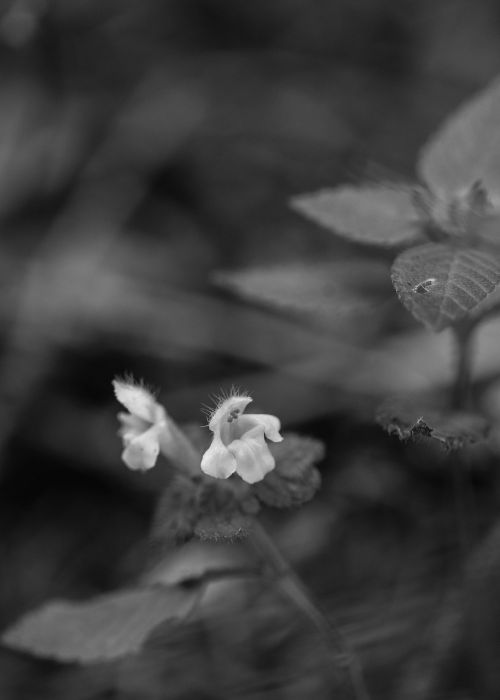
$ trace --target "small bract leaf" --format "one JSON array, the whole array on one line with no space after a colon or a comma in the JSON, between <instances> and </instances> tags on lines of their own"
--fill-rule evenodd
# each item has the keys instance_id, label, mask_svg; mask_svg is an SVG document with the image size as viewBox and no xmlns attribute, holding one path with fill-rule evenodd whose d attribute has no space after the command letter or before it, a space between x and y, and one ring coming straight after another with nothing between
<instances>
[{"instance_id":1,"label":"small bract leaf","mask_svg":"<svg viewBox=\"0 0 500 700\"><path fill-rule=\"evenodd\" d=\"M165 489L158 503L151 532L153 546L184 542L196 537L215 540L240 538L246 535L251 528L251 517L259 511L258 501L250 492L248 486L237 481L227 482L206 477L200 473L200 477L195 479L178 478Z\"/></svg>"},{"instance_id":2,"label":"small bract leaf","mask_svg":"<svg viewBox=\"0 0 500 700\"><path fill-rule=\"evenodd\" d=\"M442 444L446 449L459 449L465 446L486 440L488 436L489 426L486 420L481 416L476 414L446 410L438 410L428 407L417 398L412 396L404 398L391 398L382 403L376 412L376 420L389 434L398 436L400 440L406 440L419 436L436 440Z\"/></svg>"},{"instance_id":3,"label":"small bract leaf","mask_svg":"<svg viewBox=\"0 0 500 700\"><path fill-rule=\"evenodd\" d=\"M315 193L296 196L291 201L292 208L317 223L348 239L362 243L386 246L395 246L413 244L423 239L418 216L413 205L413 191L408 188L395 188L380 186L367 186L361 187L343 186L335 189L326 189Z\"/></svg>"},{"instance_id":4,"label":"small bract leaf","mask_svg":"<svg viewBox=\"0 0 500 700\"><path fill-rule=\"evenodd\" d=\"M438 131L422 148L417 166L420 176L435 193L449 197L468 190L476 182L480 182L495 200L495 194L500 196L500 80L496 79L487 88L461 107L447 119Z\"/></svg>"},{"instance_id":5,"label":"small bract leaf","mask_svg":"<svg viewBox=\"0 0 500 700\"><path fill-rule=\"evenodd\" d=\"M23 617L3 634L2 642L11 648L47 658L54 658L61 661L87 663L102 662L138 652L152 631L160 624L168 620L179 621L192 610L198 599L198 591L164 586L140 588L103 595L84 602L54 601Z\"/></svg>"},{"instance_id":6,"label":"small bract leaf","mask_svg":"<svg viewBox=\"0 0 500 700\"><path fill-rule=\"evenodd\" d=\"M474 249L456 247L431 243L408 250L398 256L393 265L391 274L393 283L400 300L417 319L437 332L456 323L467 316L490 294L500 285L500 261L490 254Z\"/></svg>"},{"instance_id":7,"label":"small bract leaf","mask_svg":"<svg viewBox=\"0 0 500 700\"><path fill-rule=\"evenodd\" d=\"M160 496L156 509L150 535L155 545L166 545L178 544L188 541L194 536L197 506L196 501L197 485L189 479L177 477L170 482Z\"/></svg>"},{"instance_id":8,"label":"small bract leaf","mask_svg":"<svg viewBox=\"0 0 500 700\"><path fill-rule=\"evenodd\" d=\"M252 488L258 499L267 505L284 508L299 505L311 499L318 489L321 483L321 478L320 474L314 465L324 457L324 446L322 442L316 439L292 433L286 433L283 442L270 445L270 449L276 461L276 468Z\"/></svg>"},{"instance_id":9,"label":"small bract leaf","mask_svg":"<svg viewBox=\"0 0 500 700\"><path fill-rule=\"evenodd\" d=\"M252 494L247 484L235 478L230 484L204 477L199 492L197 517L194 530L194 534L201 539L218 541L239 539L247 536L251 530L253 517L260 509L258 501Z\"/></svg>"}]
</instances>

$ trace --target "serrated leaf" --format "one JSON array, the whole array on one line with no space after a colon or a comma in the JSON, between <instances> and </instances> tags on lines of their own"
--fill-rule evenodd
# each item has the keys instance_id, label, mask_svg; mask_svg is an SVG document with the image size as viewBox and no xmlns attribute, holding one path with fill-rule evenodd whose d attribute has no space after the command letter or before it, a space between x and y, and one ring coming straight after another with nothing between
<instances>
[{"instance_id":1,"label":"serrated leaf","mask_svg":"<svg viewBox=\"0 0 500 700\"><path fill-rule=\"evenodd\" d=\"M317 223L352 241L374 245L391 246L414 244L423 238L419 223L419 218L413 206L413 193L411 189L367 186L361 187L343 186L335 189L326 189L315 193L296 196L291 201L292 208Z\"/></svg>"},{"instance_id":2,"label":"serrated leaf","mask_svg":"<svg viewBox=\"0 0 500 700\"><path fill-rule=\"evenodd\" d=\"M179 621L192 610L198 599L198 593L193 590L186 591L179 588L160 586L134 589L103 595L84 602L54 601L23 617L3 634L2 642L11 648L47 658L53 658L61 661L87 663L102 662L138 652L152 631L160 624L168 620Z\"/></svg>"},{"instance_id":3,"label":"serrated leaf","mask_svg":"<svg viewBox=\"0 0 500 700\"><path fill-rule=\"evenodd\" d=\"M321 483L321 476L314 464L324 458L324 446L322 442L316 439L291 433L287 433L283 442L270 445L270 449L276 461L276 466L274 470L266 475L264 479L253 486L253 491L260 501L270 506L285 508L299 505L311 499L318 489Z\"/></svg>"},{"instance_id":4,"label":"serrated leaf","mask_svg":"<svg viewBox=\"0 0 500 700\"><path fill-rule=\"evenodd\" d=\"M394 286L401 301L416 318L434 330L439 331L464 319L490 294L500 285L500 262L494 256L478 250L431 243L408 250L397 256L392 268L391 275Z\"/></svg>"},{"instance_id":5,"label":"serrated leaf","mask_svg":"<svg viewBox=\"0 0 500 700\"><path fill-rule=\"evenodd\" d=\"M417 167L420 176L436 194L443 194L449 198L456 194L468 189L476 182L481 182L489 194L500 195L500 80L496 79L487 88L461 107L447 119L438 131L423 147L420 154Z\"/></svg>"},{"instance_id":6,"label":"serrated leaf","mask_svg":"<svg viewBox=\"0 0 500 700\"><path fill-rule=\"evenodd\" d=\"M392 398L385 401L378 409L376 415L376 420L389 434L398 436L400 440L408 440L415 437L420 436L438 441L447 449L457 449L486 440L488 436L489 426L486 420L481 416L471 413L430 408L420 402L419 397L409 397L405 398Z\"/></svg>"},{"instance_id":7,"label":"serrated leaf","mask_svg":"<svg viewBox=\"0 0 500 700\"><path fill-rule=\"evenodd\" d=\"M243 298L267 304L280 309L300 312L321 320L335 318L366 312L373 314L386 297L387 285L387 265L371 258L328 262L297 262L292 264L242 269L231 272L219 272L213 277L217 284L236 293Z\"/></svg>"}]
</instances>

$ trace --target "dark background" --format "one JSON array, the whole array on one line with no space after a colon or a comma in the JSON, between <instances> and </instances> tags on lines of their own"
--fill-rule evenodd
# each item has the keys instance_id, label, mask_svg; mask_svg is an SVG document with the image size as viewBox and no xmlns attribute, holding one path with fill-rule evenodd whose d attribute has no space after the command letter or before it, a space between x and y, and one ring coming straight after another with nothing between
<instances>
[{"instance_id":1,"label":"dark background","mask_svg":"<svg viewBox=\"0 0 500 700\"><path fill-rule=\"evenodd\" d=\"M446 383L449 372L446 340L419 329L395 299L386 275L392 255L348 245L289 210L290 196L345 182L413 179L417 149L451 111L496 75L500 66L500 6L496 1L306 0L120 0L21 0L0 3L0 626L5 627L26 611L53 597L81 598L131 583L140 574L141 550L166 466L145 475L131 474L121 463L111 379L128 371L159 389L160 399L177 420L202 424L201 406L212 392L239 383L254 396L257 409L279 415L285 427L324 439L329 452L321 467L325 485L315 501L299 511L268 516L271 532L332 615L336 614L365 663L373 698L402 698L433 673L433 663L425 663L425 639L460 565L452 498L453 482L444 456L401 446L372 423L375 404L390 392ZM156 676L116 690L108 677L38 661L0 649L0 698L201 697L164 689ZM298 263L331 263L341 281L326 291L322 308L281 308L238 300L230 273L240 268ZM497 501L496 460L490 454L468 484L473 534L494 523ZM486 343L478 371L495 370L496 346ZM297 697L292 694L253 694L242 689L231 697ZM355 303L341 287L357 284ZM366 283L360 260L373 276ZM467 688L469 676L455 684Z\"/></svg>"}]
</instances>

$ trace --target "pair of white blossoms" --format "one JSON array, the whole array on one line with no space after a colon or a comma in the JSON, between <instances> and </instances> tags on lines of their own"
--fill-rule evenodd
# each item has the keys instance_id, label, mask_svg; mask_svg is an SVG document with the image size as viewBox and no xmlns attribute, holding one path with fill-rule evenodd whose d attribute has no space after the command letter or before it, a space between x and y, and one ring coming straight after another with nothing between
<instances>
[{"instance_id":1,"label":"pair of white blossoms","mask_svg":"<svg viewBox=\"0 0 500 700\"><path fill-rule=\"evenodd\" d=\"M200 466L203 472L212 477L226 479L235 472L245 481L251 484L262 480L276 465L265 439L275 442L281 441L279 418L272 415L264 414L242 414L253 399L249 396L232 393L228 397L221 400L210 415L208 426L213 434L212 443L202 456ZM121 423L120 434L124 447L122 459L130 469L143 471L154 467L160 451L167 455L171 452L168 444L173 438L171 428L172 423L165 410L148 390L142 386L126 381L114 380L115 397L130 412L117 414Z\"/></svg>"}]
</instances>

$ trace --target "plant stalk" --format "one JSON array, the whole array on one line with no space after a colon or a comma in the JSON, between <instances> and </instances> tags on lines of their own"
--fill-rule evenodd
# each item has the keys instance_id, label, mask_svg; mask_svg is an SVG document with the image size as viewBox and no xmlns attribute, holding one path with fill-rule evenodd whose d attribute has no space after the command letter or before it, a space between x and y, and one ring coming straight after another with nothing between
<instances>
[{"instance_id":1,"label":"plant stalk","mask_svg":"<svg viewBox=\"0 0 500 700\"><path fill-rule=\"evenodd\" d=\"M310 621L316 628L323 638L327 645L336 655L337 664L342 656L348 671L351 683L356 700L371 700L365 684L362 668L358 658L341 632L326 616L312 597L304 583L281 553L260 523L254 521L249 539L260 557L269 565L280 584L283 591L295 605Z\"/></svg>"},{"instance_id":2,"label":"plant stalk","mask_svg":"<svg viewBox=\"0 0 500 700\"><path fill-rule=\"evenodd\" d=\"M469 406L471 395L472 367L474 324L463 324L453 329L456 341L457 353L457 360L454 379L452 387L451 407L456 410L465 410Z\"/></svg>"},{"instance_id":3,"label":"plant stalk","mask_svg":"<svg viewBox=\"0 0 500 700\"><path fill-rule=\"evenodd\" d=\"M453 410L468 410L471 398L472 376L473 342L476 323L462 323L454 328L457 352L457 358L454 382L452 387L451 406ZM465 468L462 458L458 455L450 460L450 467L453 481L455 516L458 540L461 556L462 567L465 567L469 552L469 532L467 512L467 480Z\"/></svg>"}]
</instances>

